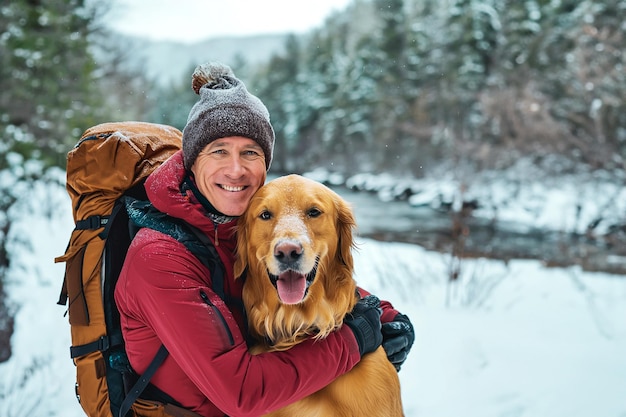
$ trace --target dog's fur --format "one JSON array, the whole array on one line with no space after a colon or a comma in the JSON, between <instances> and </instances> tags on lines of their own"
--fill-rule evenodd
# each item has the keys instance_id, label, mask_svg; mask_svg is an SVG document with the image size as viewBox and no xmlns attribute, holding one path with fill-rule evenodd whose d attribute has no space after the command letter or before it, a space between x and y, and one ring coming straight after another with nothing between
<instances>
[{"instance_id":1,"label":"dog's fur","mask_svg":"<svg viewBox=\"0 0 626 417\"><path fill-rule=\"evenodd\" d=\"M296 175L289 175L269 182L256 193L238 225L238 258L234 266L237 278L246 271L243 296L251 334L258 342L250 351L256 354L269 351L285 350L310 337L323 338L342 325L344 316L351 311L357 301L356 283L353 277L353 230L356 225L351 208L339 195L318 182ZM399 380L395 369L388 360L381 346L376 352L365 355L355 367L318 392L269 415L274 417L291 416L356 416L397 417L403 415Z\"/></svg>"}]
</instances>

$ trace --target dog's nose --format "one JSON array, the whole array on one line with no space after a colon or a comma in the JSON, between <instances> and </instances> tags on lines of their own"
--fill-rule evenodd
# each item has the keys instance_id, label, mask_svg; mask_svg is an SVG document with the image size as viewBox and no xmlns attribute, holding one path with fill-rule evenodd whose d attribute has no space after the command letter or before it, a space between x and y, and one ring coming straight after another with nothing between
<instances>
[{"instance_id":1,"label":"dog's nose","mask_svg":"<svg viewBox=\"0 0 626 417\"><path fill-rule=\"evenodd\" d=\"M301 258L303 251L302 245L297 242L288 240L284 240L277 243L274 249L274 255L276 259L280 262L284 264L292 264L296 262Z\"/></svg>"}]
</instances>

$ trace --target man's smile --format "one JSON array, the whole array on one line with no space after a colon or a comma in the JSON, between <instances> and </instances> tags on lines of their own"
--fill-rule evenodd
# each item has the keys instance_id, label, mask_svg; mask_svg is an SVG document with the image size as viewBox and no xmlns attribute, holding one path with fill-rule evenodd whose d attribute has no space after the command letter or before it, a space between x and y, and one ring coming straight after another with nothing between
<instances>
[{"instance_id":1,"label":"man's smile","mask_svg":"<svg viewBox=\"0 0 626 417\"><path fill-rule=\"evenodd\" d=\"M223 184L219 184L218 186L223 189L230 192L237 192L242 191L247 187L243 186L231 186Z\"/></svg>"}]
</instances>

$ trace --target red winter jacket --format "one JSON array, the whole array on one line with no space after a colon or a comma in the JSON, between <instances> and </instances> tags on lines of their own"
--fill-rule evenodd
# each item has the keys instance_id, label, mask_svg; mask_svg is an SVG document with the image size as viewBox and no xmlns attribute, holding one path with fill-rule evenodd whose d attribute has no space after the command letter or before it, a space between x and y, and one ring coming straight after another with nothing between
<instances>
[{"instance_id":1,"label":"red winter jacket","mask_svg":"<svg viewBox=\"0 0 626 417\"><path fill-rule=\"evenodd\" d=\"M203 416L257 416L282 407L317 391L353 367L360 359L357 343L350 329L346 325L322 341L307 341L287 351L252 356L248 352L244 335L243 313L235 308L231 311L212 290L209 271L184 245L169 236L145 227L138 232L129 249L115 292L115 299L121 315L121 324L128 356L133 369L140 374L144 372L162 343L170 353L151 380L153 384L187 408ZM235 222L215 225L191 192L181 193L181 185L185 174L181 151L157 169L146 181L148 197L156 208L174 217L181 218L204 231L212 240L225 267L224 292L241 300L241 282L233 280L235 237L233 232ZM388 303L384 303L383 321L390 321L397 313Z\"/></svg>"}]
</instances>

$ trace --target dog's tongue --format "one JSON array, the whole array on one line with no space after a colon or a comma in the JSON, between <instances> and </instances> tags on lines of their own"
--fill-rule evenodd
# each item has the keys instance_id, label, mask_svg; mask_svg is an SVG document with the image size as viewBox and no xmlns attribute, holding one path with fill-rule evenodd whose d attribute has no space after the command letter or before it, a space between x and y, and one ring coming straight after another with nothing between
<instances>
[{"instance_id":1,"label":"dog's tongue","mask_svg":"<svg viewBox=\"0 0 626 417\"><path fill-rule=\"evenodd\" d=\"M304 275L298 274L292 271L288 271L280 275L277 284L278 295L284 304L296 304L302 301L304 297L306 288L306 280Z\"/></svg>"}]
</instances>

